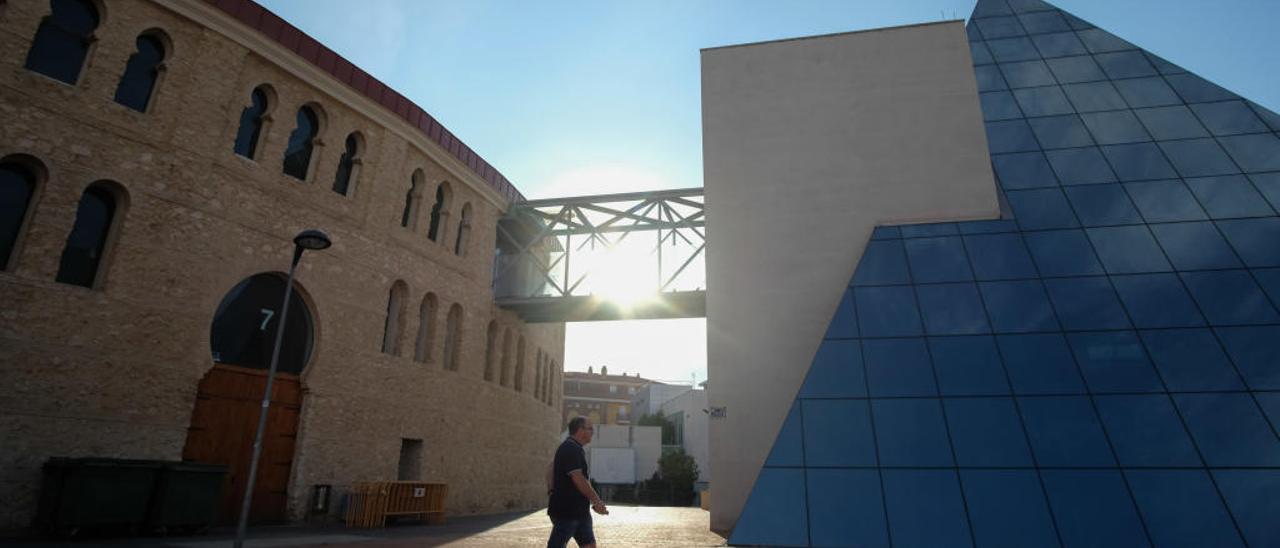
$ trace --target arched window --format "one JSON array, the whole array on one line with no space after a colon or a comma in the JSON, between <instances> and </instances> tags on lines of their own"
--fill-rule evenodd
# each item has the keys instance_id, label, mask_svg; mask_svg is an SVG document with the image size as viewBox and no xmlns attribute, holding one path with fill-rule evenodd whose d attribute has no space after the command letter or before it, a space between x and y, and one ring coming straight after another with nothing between
<instances>
[{"instance_id":1,"label":"arched window","mask_svg":"<svg viewBox=\"0 0 1280 548\"><path fill-rule=\"evenodd\" d=\"M56 278L57 282L88 287L97 287L102 277L100 272L115 225L123 190L110 183L100 182L89 186L82 195L77 210L75 221L61 256L59 269Z\"/></svg>"},{"instance_id":2,"label":"arched window","mask_svg":"<svg viewBox=\"0 0 1280 548\"><path fill-rule=\"evenodd\" d=\"M549 382L546 394L546 402L549 406L553 406L556 398L558 380L559 376L555 360L551 360L549 363Z\"/></svg>"},{"instance_id":3,"label":"arched window","mask_svg":"<svg viewBox=\"0 0 1280 548\"><path fill-rule=\"evenodd\" d=\"M436 296L432 293L427 293L420 306L419 315L419 323L415 349L415 360L423 363L430 362L434 350L433 345L435 339L437 318L436 314L438 306Z\"/></svg>"},{"instance_id":4,"label":"arched window","mask_svg":"<svg viewBox=\"0 0 1280 548\"><path fill-rule=\"evenodd\" d=\"M30 70L72 85L77 83L94 38L93 34L100 22L100 16L94 4L88 0L51 0L51 14L41 21L26 60L25 67Z\"/></svg>"},{"instance_id":5,"label":"arched window","mask_svg":"<svg viewBox=\"0 0 1280 548\"><path fill-rule=\"evenodd\" d=\"M471 205L469 203L464 205L461 212L460 219L456 236L455 247L454 251L456 255L461 256L465 255L466 248L470 230Z\"/></svg>"},{"instance_id":6,"label":"arched window","mask_svg":"<svg viewBox=\"0 0 1280 548\"><path fill-rule=\"evenodd\" d=\"M401 331L403 323L403 306L407 289L403 281L397 280L392 286L389 296L384 327L384 336L382 344L382 353L399 356L400 352L399 344L401 337Z\"/></svg>"},{"instance_id":7,"label":"arched window","mask_svg":"<svg viewBox=\"0 0 1280 548\"><path fill-rule=\"evenodd\" d=\"M344 152L340 157L332 190L344 196L349 195L353 183L356 179L361 162L358 156L360 152L360 139L357 133L352 133L345 139Z\"/></svg>"},{"instance_id":8,"label":"arched window","mask_svg":"<svg viewBox=\"0 0 1280 548\"><path fill-rule=\"evenodd\" d=\"M305 182L310 167L313 147L320 128L320 121L314 109L309 106L303 106L298 111L296 117L296 125L289 138L283 161L283 173Z\"/></svg>"},{"instance_id":9,"label":"arched window","mask_svg":"<svg viewBox=\"0 0 1280 548\"><path fill-rule=\"evenodd\" d=\"M280 307L286 285L286 277L276 273L261 273L243 280L227 293L219 305L211 327L210 340L213 362L257 369L268 369L281 316ZM309 360L313 344L313 321L310 309L304 301L297 281L289 301L289 311L278 363L278 372L297 375L301 373Z\"/></svg>"},{"instance_id":10,"label":"arched window","mask_svg":"<svg viewBox=\"0 0 1280 548\"><path fill-rule=\"evenodd\" d=\"M488 326L486 336L486 343L485 366L483 377L485 381L494 381L494 376L498 330L498 326L496 320L491 320Z\"/></svg>"},{"instance_id":11,"label":"arched window","mask_svg":"<svg viewBox=\"0 0 1280 548\"><path fill-rule=\"evenodd\" d=\"M0 270L10 270L17 261L16 252L20 235L27 219L31 202L36 192L37 178L31 170L21 164L13 162L0 163Z\"/></svg>"},{"instance_id":12,"label":"arched window","mask_svg":"<svg viewBox=\"0 0 1280 548\"><path fill-rule=\"evenodd\" d=\"M417 169L413 174L411 178L411 184L406 194L404 207L402 213L401 226L413 230L416 221L418 206L421 195L421 191L425 178L421 169Z\"/></svg>"},{"instance_id":13,"label":"arched window","mask_svg":"<svg viewBox=\"0 0 1280 548\"><path fill-rule=\"evenodd\" d=\"M118 85L114 99L118 103L139 112L145 112L153 96L163 66L162 64L166 54L164 45L159 36L152 34L141 34L136 40L136 52L130 56L124 73Z\"/></svg>"},{"instance_id":14,"label":"arched window","mask_svg":"<svg viewBox=\"0 0 1280 548\"><path fill-rule=\"evenodd\" d=\"M455 303L451 306L446 320L444 350L442 360L446 369L457 371L458 366L462 333L463 311L460 305Z\"/></svg>"},{"instance_id":15,"label":"arched window","mask_svg":"<svg viewBox=\"0 0 1280 548\"><path fill-rule=\"evenodd\" d=\"M517 392L522 392L524 383L523 381L525 370L525 339L521 335L517 343L516 360L514 372L514 387Z\"/></svg>"},{"instance_id":16,"label":"arched window","mask_svg":"<svg viewBox=\"0 0 1280 548\"><path fill-rule=\"evenodd\" d=\"M448 203L451 197L451 190L447 182L441 182L437 188L435 202L432 208L428 236L430 240L440 242L443 235L441 228L447 223L448 211Z\"/></svg>"},{"instance_id":17,"label":"arched window","mask_svg":"<svg viewBox=\"0 0 1280 548\"><path fill-rule=\"evenodd\" d=\"M512 369L512 362L514 358L512 334L510 329L506 329L503 336L500 384L505 387L510 385Z\"/></svg>"},{"instance_id":18,"label":"arched window","mask_svg":"<svg viewBox=\"0 0 1280 548\"><path fill-rule=\"evenodd\" d=\"M534 377L533 397L540 398L542 386L542 362L543 358L541 348L537 349L534 367L535 370Z\"/></svg>"},{"instance_id":19,"label":"arched window","mask_svg":"<svg viewBox=\"0 0 1280 548\"><path fill-rule=\"evenodd\" d=\"M234 146L235 153L246 158L255 159L259 144L262 131L268 121L267 117L270 107L270 100L267 88L259 85L251 94L251 104L242 111L239 128Z\"/></svg>"}]
</instances>

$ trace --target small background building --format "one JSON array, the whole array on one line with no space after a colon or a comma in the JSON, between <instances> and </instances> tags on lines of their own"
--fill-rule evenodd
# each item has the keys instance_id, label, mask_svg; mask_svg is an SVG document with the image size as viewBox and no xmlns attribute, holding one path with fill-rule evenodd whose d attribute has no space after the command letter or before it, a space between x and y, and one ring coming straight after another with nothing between
<instances>
[{"instance_id":1,"label":"small background building","mask_svg":"<svg viewBox=\"0 0 1280 548\"><path fill-rule=\"evenodd\" d=\"M661 405L661 413L675 425L675 443L696 461L699 473L696 487L700 490L706 487L711 480L711 473L709 455L709 414L706 391L701 389L686 389L680 394Z\"/></svg>"},{"instance_id":2,"label":"small background building","mask_svg":"<svg viewBox=\"0 0 1280 548\"><path fill-rule=\"evenodd\" d=\"M633 419L632 398L645 386L652 382L639 376L617 375L609 375L606 367L601 367L599 374L595 373L593 368L589 368L588 372L566 372L563 383L562 425L574 416L581 415L590 418L594 425L630 425Z\"/></svg>"}]
</instances>

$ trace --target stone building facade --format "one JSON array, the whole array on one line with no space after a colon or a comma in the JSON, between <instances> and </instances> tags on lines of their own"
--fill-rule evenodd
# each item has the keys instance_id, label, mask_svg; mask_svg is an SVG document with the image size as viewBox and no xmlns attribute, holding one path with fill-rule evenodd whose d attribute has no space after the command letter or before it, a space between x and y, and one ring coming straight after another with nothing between
<instances>
[{"instance_id":1,"label":"stone building facade","mask_svg":"<svg viewBox=\"0 0 1280 548\"><path fill-rule=\"evenodd\" d=\"M303 257L295 287L310 319L309 356L295 381L300 390L295 447L287 459L286 519L301 518L313 486L410 477L448 483L451 515L535 508L544 498L541 473L560 431L560 372L564 350L563 324L527 325L494 304L490 286L497 219L519 194L501 175L416 106L249 0L54 0L14 0L0 3L0 167L29 179L31 190L0 276L0 529L25 527L34 514L42 463L51 457L183 458L202 385L217 367L211 357L211 323L231 289L258 273L281 276L287 271L292 237L305 228L320 228L332 237L334 247ZM31 69L33 44L67 6L95 9L81 69L66 83ZM115 205L88 287L61 282L68 238L89 188L104 189ZM161 47L163 58L142 110L120 105L122 75L143 46L140 36ZM302 180L280 169L302 106L308 106L317 126ZM268 99L254 152L245 157L233 150L255 89ZM345 195L332 189L350 137L356 148ZM440 187L444 202L433 208Z\"/></svg>"}]
</instances>

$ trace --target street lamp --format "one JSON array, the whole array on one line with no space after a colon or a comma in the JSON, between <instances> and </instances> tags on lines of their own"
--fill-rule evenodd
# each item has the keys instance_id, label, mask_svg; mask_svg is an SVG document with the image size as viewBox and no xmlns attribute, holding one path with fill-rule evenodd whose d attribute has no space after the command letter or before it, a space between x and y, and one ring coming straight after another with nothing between
<instances>
[{"instance_id":1,"label":"street lamp","mask_svg":"<svg viewBox=\"0 0 1280 548\"><path fill-rule=\"evenodd\" d=\"M268 414L274 379L285 330L295 271L305 250L322 250L331 246L331 241L326 234L318 230L305 230L294 237L295 247L288 275L284 297L273 350L269 366L266 386L261 406L260 414L254 441L249 473L238 521L234 547L242 548L247 530L247 523Z\"/></svg>"}]
</instances>

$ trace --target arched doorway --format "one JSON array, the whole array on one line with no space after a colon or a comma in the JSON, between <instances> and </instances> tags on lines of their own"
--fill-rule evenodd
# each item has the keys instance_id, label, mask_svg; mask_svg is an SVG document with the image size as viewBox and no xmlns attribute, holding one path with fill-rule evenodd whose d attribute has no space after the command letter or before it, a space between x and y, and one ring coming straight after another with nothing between
<instances>
[{"instance_id":1,"label":"arched doorway","mask_svg":"<svg viewBox=\"0 0 1280 548\"><path fill-rule=\"evenodd\" d=\"M272 350L279 324L279 310L285 288L285 277L275 273L260 273L245 279L229 291L219 305L212 323L210 337L213 366L200 382L183 455L186 460L228 465L228 472L219 519L227 524L236 520L247 483L253 444ZM312 315L295 281L273 392L253 496L250 523L270 523L286 521L287 491L297 435L302 393L299 376L308 363L313 345L313 324Z\"/></svg>"}]
</instances>

